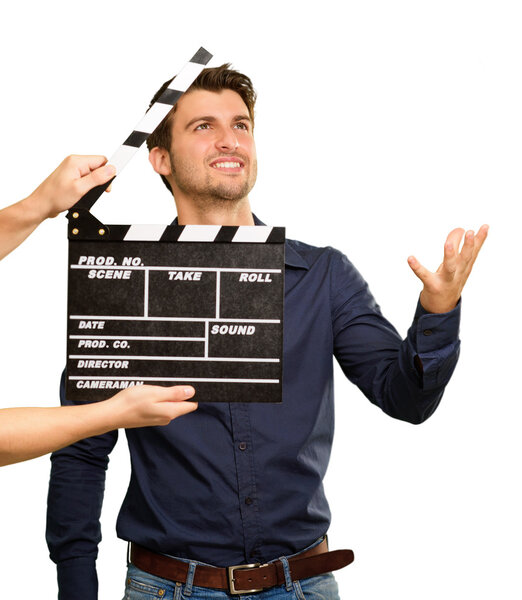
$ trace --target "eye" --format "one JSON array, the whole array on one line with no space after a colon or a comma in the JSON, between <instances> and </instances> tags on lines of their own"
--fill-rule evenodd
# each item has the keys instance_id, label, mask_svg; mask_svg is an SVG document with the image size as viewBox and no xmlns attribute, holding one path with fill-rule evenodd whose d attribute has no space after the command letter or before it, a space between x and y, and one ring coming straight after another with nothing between
<instances>
[{"instance_id":1,"label":"eye","mask_svg":"<svg viewBox=\"0 0 522 600\"><path fill-rule=\"evenodd\" d=\"M202 123L196 127L196 130L205 130L210 128L210 124L208 123Z\"/></svg>"},{"instance_id":2,"label":"eye","mask_svg":"<svg viewBox=\"0 0 522 600\"><path fill-rule=\"evenodd\" d=\"M235 127L243 130L248 131L249 128L247 123L243 122L239 122L235 124Z\"/></svg>"}]
</instances>

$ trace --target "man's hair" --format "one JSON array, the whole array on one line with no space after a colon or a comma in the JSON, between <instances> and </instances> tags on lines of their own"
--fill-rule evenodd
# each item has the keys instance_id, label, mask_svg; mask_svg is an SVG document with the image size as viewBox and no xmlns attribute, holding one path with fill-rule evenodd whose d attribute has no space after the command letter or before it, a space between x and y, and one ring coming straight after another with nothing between
<instances>
[{"instance_id":1,"label":"man's hair","mask_svg":"<svg viewBox=\"0 0 522 600\"><path fill-rule=\"evenodd\" d=\"M256 99L256 93L249 77L231 68L230 62L217 67L203 69L196 79L189 87L185 93L197 90L202 90L214 92L219 92L226 89L236 92L242 99L247 107L253 127L254 121L254 110ZM170 151L172 140L171 130L172 118L176 110L176 104L156 129L148 138L146 143L149 151L155 147L160 147ZM150 102L149 109L158 99L176 77L173 77L164 83L156 93ZM162 180L171 193L172 189L165 176L161 175Z\"/></svg>"}]
</instances>

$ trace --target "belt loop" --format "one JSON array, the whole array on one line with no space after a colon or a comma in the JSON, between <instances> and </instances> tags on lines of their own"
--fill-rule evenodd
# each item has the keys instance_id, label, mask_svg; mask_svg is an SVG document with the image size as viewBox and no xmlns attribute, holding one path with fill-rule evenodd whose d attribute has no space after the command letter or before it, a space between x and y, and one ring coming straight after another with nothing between
<instances>
[{"instance_id":1,"label":"belt loop","mask_svg":"<svg viewBox=\"0 0 522 600\"><path fill-rule=\"evenodd\" d=\"M184 593L185 596L189 597L192 593L193 582L196 568L197 564L193 561L190 561L187 576Z\"/></svg>"},{"instance_id":2,"label":"belt loop","mask_svg":"<svg viewBox=\"0 0 522 600\"><path fill-rule=\"evenodd\" d=\"M290 592L293 588L291 575L289 563L286 557L285 558L284 556L279 558L283 566L283 571L284 571L286 591Z\"/></svg>"}]
</instances>

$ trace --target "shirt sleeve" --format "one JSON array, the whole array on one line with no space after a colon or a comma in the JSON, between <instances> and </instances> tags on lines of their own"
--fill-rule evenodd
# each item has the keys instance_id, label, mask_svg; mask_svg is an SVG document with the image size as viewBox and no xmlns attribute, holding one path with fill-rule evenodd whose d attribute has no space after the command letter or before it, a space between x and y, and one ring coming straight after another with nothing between
<instances>
[{"instance_id":1,"label":"shirt sleeve","mask_svg":"<svg viewBox=\"0 0 522 600\"><path fill-rule=\"evenodd\" d=\"M435 411L457 363L460 348L459 331L461 302L449 313L439 314L427 313L418 301L413 321L408 331L406 339L402 340L395 328L383 316L365 281L346 257L340 253L332 269L331 291L332 317L335 356L347 377L360 388L367 398L390 416L413 423L422 423Z\"/></svg>"},{"instance_id":2,"label":"shirt sleeve","mask_svg":"<svg viewBox=\"0 0 522 600\"><path fill-rule=\"evenodd\" d=\"M85 439L52 454L51 459L52 463L48 497L47 524L46 536L51 558L57 565L59 600L72 600L78 598L78 590L81 590L81 600L96 600L98 596L98 584L96 570L96 561L101 534L100 517L105 485L105 475L109 459L108 456L117 441L117 430L106 434ZM60 388L61 405L74 404L65 398L65 372L62 376Z\"/></svg>"}]
</instances>

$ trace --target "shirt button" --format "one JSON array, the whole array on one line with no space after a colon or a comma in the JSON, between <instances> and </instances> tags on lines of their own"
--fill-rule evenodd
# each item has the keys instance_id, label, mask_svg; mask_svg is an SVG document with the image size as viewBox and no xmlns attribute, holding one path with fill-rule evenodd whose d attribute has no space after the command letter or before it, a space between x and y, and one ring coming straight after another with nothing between
<instances>
[{"instance_id":1,"label":"shirt button","mask_svg":"<svg viewBox=\"0 0 522 600\"><path fill-rule=\"evenodd\" d=\"M245 500L245 504L247 505L251 505L253 503L253 499L249 497L248 496Z\"/></svg>"},{"instance_id":2,"label":"shirt button","mask_svg":"<svg viewBox=\"0 0 522 600\"><path fill-rule=\"evenodd\" d=\"M423 334L426 336L431 336L433 332L431 329L427 329L423 331Z\"/></svg>"},{"instance_id":3,"label":"shirt button","mask_svg":"<svg viewBox=\"0 0 522 600\"><path fill-rule=\"evenodd\" d=\"M245 442L240 442L239 445L239 449L243 451L246 450L247 446L247 443Z\"/></svg>"}]
</instances>

